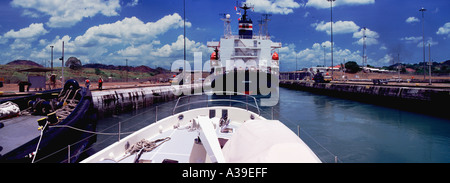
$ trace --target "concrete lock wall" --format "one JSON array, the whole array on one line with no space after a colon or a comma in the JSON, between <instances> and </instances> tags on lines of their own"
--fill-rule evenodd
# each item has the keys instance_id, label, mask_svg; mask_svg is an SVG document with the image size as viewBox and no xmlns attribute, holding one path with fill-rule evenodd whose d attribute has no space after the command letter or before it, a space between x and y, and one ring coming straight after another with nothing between
<instances>
[{"instance_id":1,"label":"concrete lock wall","mask_svg":"<svg viewBox=\"0 0 450 183\"><path fill-rule=\"evenodd\" d=\"M192 94L200 88L202 88L202 84L194 84L190 85L168 86L147 87L135 88L120 89L97 91L93 91L92 94L95 109L96 109L100 118L114 114L119 114L123 112L130 111L142 108L153 106L154 103L164 102L176 99L181 95L177 93Z\"/></svg>"},{"instance_id":2,"label":"concrete lock wall","mask_svg":"<svg viewBox=\"0 0 450 183\"><path fill-rule=\"evenodd\" d=\"M280 81L280 86L292 89L305 91L336 97L369 103L391 107L401 109L410 110L416 112L425 113L441 117L450 118L450 114L448 112L448 107L450 103L450 88L411 87L392 86L353 84L331 83L317 83L301 81L285 80Z\"/></svg>"}]
</instances>

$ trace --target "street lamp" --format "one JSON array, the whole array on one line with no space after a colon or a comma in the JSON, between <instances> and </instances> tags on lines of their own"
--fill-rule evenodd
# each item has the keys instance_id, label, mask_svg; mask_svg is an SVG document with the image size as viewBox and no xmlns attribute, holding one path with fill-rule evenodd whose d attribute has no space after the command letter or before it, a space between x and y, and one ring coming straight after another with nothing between
<instances>
[{"instance_id":1,"label":"street lamp","mask_svg":"<svg viewBox=\"0 0 450 183\"><path fill-rule=\"evenodd\" d=\"M328 0L326 1L330 2L331 10L331 62L332 76L331 76L333 80L334 71L333 66L334 63L333 62L333 43L334 45L333 40L333 19L332 12L333 2L336 0Z\"/></svg>"},{"instance_id":2,"label":"street lamp","mask_svg":"<svg viewBox=\"0 0 450 183\"><path fill-rule=\"evenodd\" d=\"M424 80L426 79L426 75L425 70L426 66L425 59L425 48L424 33L424 13L426 10L426 9L422 7L419 11L423 12L422 13L422 29L423 33L422 31L423 45L423 58L424 70L423 68L424 72Z\"/></svg>"}]
</instances>

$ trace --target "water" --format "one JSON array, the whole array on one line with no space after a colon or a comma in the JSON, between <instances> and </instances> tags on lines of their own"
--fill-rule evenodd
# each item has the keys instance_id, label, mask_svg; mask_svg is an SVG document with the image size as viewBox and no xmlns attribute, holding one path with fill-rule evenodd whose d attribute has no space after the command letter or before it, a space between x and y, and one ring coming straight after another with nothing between
<instances>
[{"instance_id":1,"label":"water","mask_svg":"<svg viewBox=\"0 0 450 183\"><path fill-rule=\"evenodd\" d=\"M375 163L390 162L394 163L413 162L450 162L450 120L369 104L326 96L317 95L311 93L280 88L280 99L278 105L273 107L262 107L262 115L268 119L272 119L272 109L274 113L274 118L280 120L297 134L297 126L300 126L300 136L320 158L324 162L334 163L336 155L338 162L353 163ZM156 117L155 112L157 107L151 107L99 120L98 130L112 133L118 131L118 122L121 122L121 132L135 131L154 122ZM99 135L97 142L89 152L93 153L100 150L118 140L118 135L110 136ZM158 105L158 119L171 115L175 100ZM194 96L193 100L206 98L203 96Z\"/></svg>"}]
</instances>

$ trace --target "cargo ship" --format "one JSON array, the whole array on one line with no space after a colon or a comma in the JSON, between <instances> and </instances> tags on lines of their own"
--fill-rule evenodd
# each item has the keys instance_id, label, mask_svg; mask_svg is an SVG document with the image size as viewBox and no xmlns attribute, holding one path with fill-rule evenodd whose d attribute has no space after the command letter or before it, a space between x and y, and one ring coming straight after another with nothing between
<instances>
[{"instance_id":1,"label":"cargo ship","mask_svg":"<svg viewBox=\"0 0 450 183\"><path fill-rule=\"evenodd\" d=\"M268 34L267 28L268 16L260 22L261 27L258 35L253 35L253 22L248 14L248 10L252 8L245 4L241 7L235 7L236 11L238 8L244 12L239 19L239 26L238 35L233 35L231 31L231 17L228 13L222 19L224 22L224 36L220 38L220 41L208 42L207 46L215 50L211 55L210 60L212 81L211 86L215 94L226 93L236 94L237 93L251 95L259 95L263 96L268 95L278 90L279 76L279 55L274 50L281 47L282 44L278 42L273 42Z\"/></svg>"}]
</instances>

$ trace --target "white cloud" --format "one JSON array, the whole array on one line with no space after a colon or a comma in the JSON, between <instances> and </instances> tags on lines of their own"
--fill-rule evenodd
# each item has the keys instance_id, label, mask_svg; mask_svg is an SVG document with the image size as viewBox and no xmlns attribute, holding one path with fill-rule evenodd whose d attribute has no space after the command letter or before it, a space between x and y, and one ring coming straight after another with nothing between
<instances>
[{"instance_id":1,"label":"white cloud","mask_svg":"<svg viewBox=\"0 0 450 183\"><path fill-rule=\"evenodd\" d=\"M14 7L19 7L25 9L23 15L35 17L39 16L38 12L50 16L49 22L46 23L50 27L70 27L81 21L83 18L92 17L98 14L101 14L105 16L115 16L119 15L117 11L121 8L118 0L111 0L107 1L101 0L67 0L63 1L57 0L13 0L10 4Z\"/></svg>"},{"instance_id":2,"label":"white cloud","mask_svg":"<svg viewBox=\"0 0 450 183\"><path fill-rule=\"evenodd\" d=\"M0 44L4 44L8 42L9 39L14 39L13 43L9 45L12 50L26 50L31 48L32 42L36 41L39 37L48 33L48 31L44 28L42 23L33 23L28 26L29 27L23 28L17 31L13 30L11 30L7 32L2 36L0 36Z\"/></svg>"},{"instance_id":3,"label":"white cloud","mask_svg":"<svg viewBox=\"0 0 450 183\"><path fill-rule=\"evenodd\" d=\"M422 37L403 37L405 38L401 38L400 40L405 41L407 43L417 43L421 41L422 41Z\"/></svg>"},{"instance_id":4,"label":"white cloud","mask_svg":"<svg viewBox=\"0 0 450 183\"><path fill-rule=\"evenodd\" d=\"M172 29L182 28L184 22L179 14L175 13L174 14L165 16L155 22L148 22L146 23L135 17L128 18L109 24L104 24L91 27L84 34L74 38L66 35L62 37L56 36L54 40L47 41L43 39L42 43L48 44L39 51L32 51L31 58L40 58L45 59L49 57L50 49L50 45L54 45L55 55L60 54L61 46L64 40L65 46L66 57L75 56L80 59L83 63L101 63L108 62L108 64L122 64L126 57L134 65L138 64L145 65L151 65L152 62L161 62L158 66L170 66L171 57L184 53L179 51L180 41L179 36L176 42L162 46L157 37ZM191 40L187 40L187 46L190 50L194 51L206 49L206 46ZM191 27L191 22L186 22L186 27ZM163 47L171 52L165 54ZM181 43L181 50L184 48Z\"/></svg>"},{"instance_id":5,"label":"white cloud","mask_svg":"<svg viewBox=\"0 0 450 183\"><path fill-rule=\"evenodd\" d=\"M367 28L365 31L366 39L366 45L373 45L378 44L378 40L377 39L379 38L379 34L378 33ZM354 32L353 34L353 38L357 38L359 40L355 42L355 43L359 45L363 45L364 41L363 38L363 34L364 30L362 29L358 32Z\"/></svg>"},{"instance_id":6,"label":"white cloud","mask_svg":"<svg viewBox=\"0 0 450 183\"><path fill-rule=\"evenodd\" d=\"M436 45L439 43L435 41L433 41L432 37L429 37L425 42L425 47L428 47L429 45L432 46ZM418 47L422 48L423 47L423 43L421 42L417 44L417 48Z\"/></svg>"},{"instance_id":7,"label":"white cloud","mask_svg":"<svg viewBox=\"0 0 450 183\"><path fill-rule=\"evenodd\" d=\"M132 0L131 2L127 3L127 6L133 7L138 5L139 0Z\"/></svg>"},{"instance_id":8,"label":"white cloud","mask_svg":"<svg viewBox=\"0 0 450 183\"><path fill-rule=\"evenodd\" d=\"M178 36L177 41L171 44L167 44L163 46L155 51L151 53L151 55L161 57L170 57L183 54L184 46L184 39L183 35L179 35L181 36ZM186 48L187 52L199 52L208 51L208 49L205 45L186 38Z\"/></svg>"},{"instance_id":9,"label":"white cloud","mask_svg":"<svg viewBox=\"0 0 450 183\"><path fill-rule=\"evenodd\" d=\"M374 4L375 2L375 0L338 0L334 2L333 3L333 7L339 6L350 5L359 5ZM307 7L313 7L319 9L330 8L330 2L329 2L325 0L308 0L308 1L306 4Z\"/></svg>"},{"instance_id":10,"label":"white cloud","mask_svg":"<svg viewBox=\"0 0 450 183\"><path fill-rule=\"evenodd\" d=\"M384 66L384 65L388 64L388 65L392 62L393 58L391 54L386 54L384 57L379 59L378 62L379 64Z\"/></svg>"},{"instance_id":11,"label":"white cloud","mask_svg":"<svg viewBox=\"0 0 450 183\"><path fill-rule=\"evenodd\" d=\"M42 23L31 23L29 27L23 28L17 31L11 30L9 32L5 33L3 37L5 38L20 39L25 39L36 38L40 36L44 35L48 33L48 31L44 28Z\"/></svg>"},{"instance_id":12,"label":"white cloud","mask_svg":"<svg viewBox=\"0 0 450 183\"><path fill-rule=\"evenodd\" d=\"M438 35L448 35L446 36L450 37L450 22L448 22L443 25L445 26L440 27L436 33Z\"/></svg>"},{"instance_id":13,"label":"white cloud","mask_svg":"<svg viewBox=\"0 0 450 183\"><path fill-rule=\"evenodd\" d=\"M357 25L352 21L338 21L334 23L333 24L333 34L338 34L353 33L358 31L360 27ZM331 35L331 24L330 22L324 23L324 21L319 22L321 23L315 23L310 25L316 28L315 29L315 30L323 32L325 32L329 35Z\"/></svg>"},{"instance_id":14,"label":"white cloud","mask_svg":"<svg viewBox=\"0 0 450 183\"><path fill-rule=\"evenodd\" d=\"M4 44L9 40L7 39L2 39L2 36L0 34L0 44Z\"/></svg>"},{"instance_id":15,"label":"white cloud","mask_svg":"<svg viewBox=\"0 0 450 183\"><path fill-rule=\"evenodd\" d=\"M297 54L298 65L298 69L306 67L312 67L324 64L324 50L325 50L325 61L326 66L331 66L331 54L330 50L331 46L331 41L326 41L321 43L315 43L310 47L297 52L295 50L295 45L291 45L285 46L279 49L280 58L282 58L285 65L280 66L283 71L290 71L294 70L296 63L296 56ZM360 50L353 52L348 49L343 49L335 45L334 48L333 60L335 65L339 64L344 62L344 58L347 61L353 61L360 62L361 60ZM372 61L370 58L368 62ZM325 49L322 46L326 46Z\"/></svg>"},{"instance_id":16,"label":"white cloud","mask_svg":"<svg viewBox=\"0 0 450 183\"><path fill-rule=\"evenodd\" d=\"M173 62L177 59L182 59L184 46L184 42L183 35L180 35L175 42L167 44L160 46L160 41L154 41L148 44L144 44L137 46L132 45L126 48L120 50L116 52L111 55L112 57L123 58L127 58L131 61L135 63L140 63L148 65L155 65L159 66L170 67ZM206 45L186 38L186 49L188 56L187 61L193 57L192 53L197 52L203 52L203 58L207 58L208 54L212 51L208 49Z\"/></svg>"},{"instance_id":17,"label":"white cloud","mask_svg":"<svg viewBox=\"0 0 450 183\"><path fill-rule=\"evenodd\" d=\"M288 14L293 13L293 9L299 8L301 4L299 4L293 0L248 0L244 3L250 4L248 5L253 5L254 7L255 12L265 13L280 14L284 14L284 15Z\"/></svg>"},{"instance_id":18,"label":"white cloud","mask_svg":"<svg viewBox=\"0 0 450 183\"><path fill-rule=\"evenodd\" d=\"M420 36L416 37L405 37L400 39L401 41L405 41L405 43L410 44L417 44L417 47L423 47L423 41L422 43L423 38ZM436 45L439 43L435 41L433 41L432 37L430 37L426 40L425 41L425 46L428 46L430 44L432 46Z\"/></svg>"},{"instance_id":19,"label":"white cloud","mask_svg":"<svg viewBox=\"0 0 450 183\"><path fill-rule=\"evenodd\" d=\"M419 22L420 20L418 18L414 17L410 17L406 19L406 23L410 23Z\"/></svg>"},{"instance_id":20,"label":"white cloud","mask_svg":"<svg viewBox=\"0 0 450 183\"><path fill-rule=\"evenodd\" d=\"M90 47L100 45L109 45L109 46L117 44L137 44L150 41L155 38L159 35L164 33L171 29L175 29L179 28L183 26L183 21L180 15L176 13L166 16L155 22L151 22L145 23L136 17L126 18L117 22L109 24L104 24L97 26L92 27L87 30L84 35L78 36L75 40L78 45L85 47ZM191 26L191 22L186 22L186 26L189 27Z\"/></svg>"},{"instance_id":21,"label":"white cloud","mask_svg":"<svg viewBox=\"0 0 450 183\"><path fill-rule=\"evenodd\" d=\"M16 39L10 46L11 49L14 50L25 50L31 48L31 43L29 41L22 39Z\"/></svg>"},{"instance_id":22,"label":"white cloud","mask_svg":"<svg viewBox=\"0 0 450 183\"><path fill-rule=\"evenodd\" d=\"M306 18L310 15L310 12L306 12L303 17Z\"/></svg>"}]
</instances>

